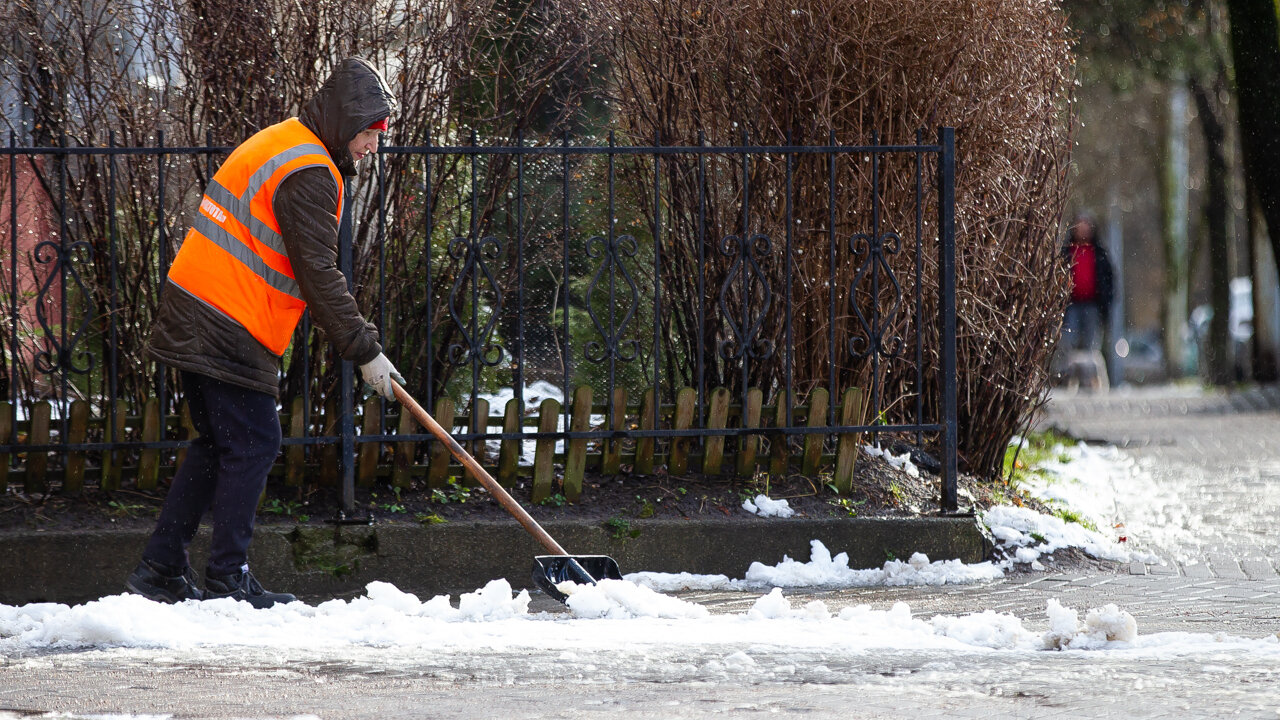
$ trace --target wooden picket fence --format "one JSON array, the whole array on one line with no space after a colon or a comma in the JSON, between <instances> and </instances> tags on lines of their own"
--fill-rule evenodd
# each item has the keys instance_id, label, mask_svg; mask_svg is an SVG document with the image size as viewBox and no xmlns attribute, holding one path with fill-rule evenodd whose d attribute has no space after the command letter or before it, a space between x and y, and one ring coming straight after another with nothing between
<instances>
[{"instance_id":1,"label":"wooden picket fence","mask_svg":"<svg viewBox=\"0 0 1280 720\"><path fill-rule=\"evenodd\" d=\"M628 432L655 430L654 390L647 390L636 405L629 405L626 389L614 390L612 427L592 427L592 416L608 418L608 404L594 404L592 387L580 386L573 392L567 420L569 432L612 432L612 438L565 437L559 429L564 413L560 401L544 399L534 413L522 414L517 400L508 401L501 415L491 415L488 400L476 399L474 413L460 415L451 397L438 398L432 414L443 427L474 436L537 432L537 439L501 438L495 459L483 436L464 443L503 486L513 486L521 476L531 478L534 503L561 492L570 503L581 498L587 473L652 475L660 466L676 477L693 471L712 476L749 477L764 471L776 476L796 471L813 478L830 467L832 485L842 492L850 488L862 433L836 434L833 453L824 454L830 394L821 387L810 392L807 404L791 407L792 426L814 429L811 433L787 435L767 429L787 427L787 404L765 406L761 389L748 390L745 405L733 403L728 389L715 389L706 397L704 422L697 423L697 392L689 386L676 391L674 403L657 408L658 430L706 430L702 435L626 436ZM131 414L121 400L113 418L92 417L89 402L70 403L64 438L57 436L49 402L30 405L27 419L16 422L13 405L0 402L0 439L17 437L17 445L40 448L0 453L0 493L19 480L26 493L46 493L58 482L62 493L79 494L94 479L103 490L118 490L130 480L138 490L153 490L181 463L186 451L181 442L195 435L185 402L177 414L161 418L158 400L147 401L141 414ZM382 480L400 489L424 480L427 488L441 488L464 471L441 442L427 439L411 415L389 402L382 416L383 402L377 397L367 400L355 420L365 437L379 436L381 426L406 440L357 442L355 476L358 485L369 487ZM280 417L285 438L313 438L313 444L286 442L272 473L289 486L301 486L309 478L321 485L338 485L341 471L338 436L339 409L336 401L318 409L309 428L300 397ZM862 390L848 387L833 412L838 427L864 426L866 410ZM522 464L524 442L536 444L532 466ZM761 428L761 434L739 434L740 428ZM564 442L564 452L556 452L557 442ZM556 464L563 468L557 486Z\"/></svg>"}]
</instances>

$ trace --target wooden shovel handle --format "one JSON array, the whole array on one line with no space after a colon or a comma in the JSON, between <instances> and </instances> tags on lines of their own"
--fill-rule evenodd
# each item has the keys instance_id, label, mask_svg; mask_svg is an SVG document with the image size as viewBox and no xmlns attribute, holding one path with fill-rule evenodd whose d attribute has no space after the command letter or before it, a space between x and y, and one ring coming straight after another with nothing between
<instances>
[{"instance_id":1,"label":"wooden shovel handle","mask_svg":"<svg viewBox=\"0 0 1280 720\"><path fill-rule=\"evenodd\" d=\"M397 400L408 409L417 421L448 447L452 455L474 475L491 495L495 497L521 524L524 528L550 552L557 555L569 555L488 472L428 413L394 380L390 380Z\"/></svg>"}]
</instances>

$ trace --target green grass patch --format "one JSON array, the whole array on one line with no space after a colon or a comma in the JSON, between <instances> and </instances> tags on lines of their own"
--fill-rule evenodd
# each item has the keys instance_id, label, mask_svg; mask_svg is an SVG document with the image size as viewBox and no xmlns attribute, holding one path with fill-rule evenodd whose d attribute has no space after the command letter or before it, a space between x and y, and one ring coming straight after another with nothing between
<instances>
[{"instance_id":1,"label":"green grass patch","mask_svg":"<svg viewBox=\"0 0 1280 720\"><path fill-rule=\"evenodd\" d=\"M1053 510L1053 515L1067 522L1074 523L1093 531L1099 531L1095 524L1084 517L1076 511L1065 507L1055 507Z\"/></svg>"},{"instance_id":2,"label":"green grass patch","mask_svg":"<svg viewBox=\"0 0 1280 720\"><path fill-rule=\"evenodd\" d=\"M1045 464L1051 461L1064 462L1068 459L1061 453L1061 448L1076 444L1076 439L1056 431L1048 430L1023 435L1021 444L1012 442L1006 449L1003 462L1003 476L1007 485L1015 489L1028 479L1032 477L1043 480L1051 480L1052 476L1040 469Z\"/></svg>"}]
</instances>

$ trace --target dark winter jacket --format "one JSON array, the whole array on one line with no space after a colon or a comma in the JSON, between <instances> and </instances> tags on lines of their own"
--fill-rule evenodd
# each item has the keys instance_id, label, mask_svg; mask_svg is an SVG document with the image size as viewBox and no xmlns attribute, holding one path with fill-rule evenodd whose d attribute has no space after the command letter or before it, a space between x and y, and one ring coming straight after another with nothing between
<instances>
[{"instance_id":1,"label":"dark winter jacket","mask_svg":"<svg viewBox=\"0 0 1280 720\"><path fill-rule=\"evenodd\" d=\"M297 283L312 319L343 358L362 365L381 353L377 329L363 318L338 266L338 188L328 169L318 167L299 170L280 183L272 205ZM278 397L279 357L260 343L241 325L189 294L165 289L147 349L149 357L179 369L186 370ZM352 58L344 60L300 113L299 120L319 136L340 172L349 178L357 172L347 144L362 130L391 114L397 104L381 75L365 60Z\"/></svg>"}]
</instances>

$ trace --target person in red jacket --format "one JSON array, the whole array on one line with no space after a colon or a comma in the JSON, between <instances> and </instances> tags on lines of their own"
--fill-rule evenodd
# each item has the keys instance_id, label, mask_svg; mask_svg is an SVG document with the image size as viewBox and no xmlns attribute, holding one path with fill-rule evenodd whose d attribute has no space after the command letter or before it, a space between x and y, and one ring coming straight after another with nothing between
<instances>
[{"instance_id":1,"label":"person in red jacket","mask_svg":"<svg viewBox=\"0 0 1280 720\"><path fill-rule=\"evenodd\" d=\"M383 76L366 60L350 58L343 60L298 116L263 129L236 148L209 182L191 228L171 266L146 351L151 358L177 369L197 434L176 474L141 560L125 582L130 591L161 602L230 597L260 607L296 600L292 594L267 592L250 571L247 559L258 502L282 443L278 406L279 362L305 309L342 358L359 364L364 380L385 397L393 398L391 379L404 381L382 351L377 328L363 318L338 266L338 228L358 161L378 149L379 138L397 104ZM187 549L206 513L212 518L212 538L203 591L190 565Z\"/></svg>"},{"instance_id":2,"label":"person in red jacket","mask_svg":"<svg viewBox=\"0 0 1280 720\"><path fill-rule=\"evenodd\" d=\"M1096 222L1091 216L1083 214L1076 217L1069 228L1067 241L1062 250L1063 259L1070 266L1071 286L1069 302L1065 312L1062 333L1063 351L1096 353L1101 347L1101 327L1108 321L1113 295L1113 269L1106 250L1099 241Z\"/></svg>"}]
</instances>

